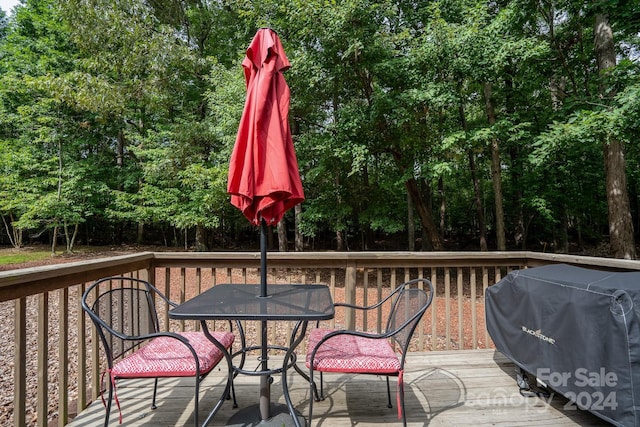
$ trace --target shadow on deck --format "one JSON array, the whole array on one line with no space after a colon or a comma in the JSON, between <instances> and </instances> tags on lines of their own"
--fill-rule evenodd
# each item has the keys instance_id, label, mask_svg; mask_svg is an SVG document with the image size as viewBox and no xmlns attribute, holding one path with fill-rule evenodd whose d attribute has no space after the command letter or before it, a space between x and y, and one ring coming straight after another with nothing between
<instances>
[{"instance_id":1,"label":"shadow on deck","mask_svg":"<svg viewBox=\"0 0 640 427\"><path fill-rule=\"evenodd\" d=\"M416 352L409 356L405 372L407 417L409 426L600 426L609 424L590 413L578 409L561 396L555 395L548 399L521 397L515 381L515 368L512 362L494 350ZM394 409L387 408L385 379L381 377L325 374L325 401L314 403L313 426L374 426L401 425L394 402ZM172 426L193 425L193 379L167 379L160 382L157 410L150 410L151 382L147 380L119 381L118 394L122 409L123 426ZM204 420L209 409L222 389L223 377L226 371L214 371L202 384L200 400L200 421ZM239 409L253 405L258 401L258 377L239 376L235 382ZM309 385L291 369L289 383L292 399L296 407L303 415L308 416ZM103 423L105 410L99 398L75 418L70 427L98 426ZM228 400L209 426L223 426L237 411ZM276 377L271 390L271 401L284 403L280 378ZM110 425L118 426L118 410L114 402ZM273 365L281 363L281 358L275 356L270 360Z\"/></svg>"}]
</instances>

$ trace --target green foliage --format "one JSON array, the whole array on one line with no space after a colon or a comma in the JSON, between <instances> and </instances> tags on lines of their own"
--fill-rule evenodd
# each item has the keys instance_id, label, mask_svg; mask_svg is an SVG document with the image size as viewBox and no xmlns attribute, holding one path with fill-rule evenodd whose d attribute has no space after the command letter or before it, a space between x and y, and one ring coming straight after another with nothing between
<instances>
[{"instance_id":1,"label":"green foliage","mask_svg":"<svg viewBox=\"0 0 640 427\"><path fill-rule=\"evenodd\" d=\"M268 26L278 31L293 67L284 74L291 90L290 122L306 196L299 231L309 240L340 232L355 243L355 235L385 239L403 235L408 229L406 180L416 180L432 216L444 224L439 234L462 240L475 238L478 232L477 204L469 161L473 158L482 211L491 233L495 219L491 170L491 143L499 142L506 222L513 242L519 222L526 224L532 242L554 240L566 222L570 233L601 236L607 222L602 147L611 139L625 143L632 200L638 200L640 152L635 140L640 130L639 13L637 2L624 0L588 2L573 0L550 2L515 0L497 2L436 0L427 2L284 0L206 2L117 0L26 0L10 19L0 12L0 213L13 228L38 231L54 227L79 225L123 231L144 223L147 230L191 230L204 227L214 236L234 236L248 225L226 196L226 174L246 94L241 64L246 48L257 28ZM618 57L618 66L598 78L593 43L594 13L606 12L612 21ZM496 122L489 124L483 88L490 83ZM632 214L638 216L637 201Z\"/></svg>"}]
</instances>

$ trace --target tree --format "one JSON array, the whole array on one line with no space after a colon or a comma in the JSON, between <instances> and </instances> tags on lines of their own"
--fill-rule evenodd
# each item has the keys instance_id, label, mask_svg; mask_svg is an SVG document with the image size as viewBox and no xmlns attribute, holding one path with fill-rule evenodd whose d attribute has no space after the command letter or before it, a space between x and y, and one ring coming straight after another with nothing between
<instances>
[{"instance_id":1,"label":"tree","mask_svg":"<svg viewBox=\"0 0 640 427\"><path fill-rule=\"evenodd\" d=\"M609 216L609 233L613 256L618 258L635 259L636 254L632 221L629 202L626 174L626 165L623 145L617 137L612 136L603 142L606 180L606 188ZM616 66L616 56L612 30L608 17L603 10L595 14L594 35L594 41L598 70L602 79L599 92L601 98L606 99L615 96L615 90L607 85L603 78Z\"/></svg>"},{"instance_id":2,"label":"tree","mask_svg":"<svg viewBox=\"0 0 640 427\"><path fill-rule=\"evenodd\" d=\"M4 204L3 213L12 219L12 226L17 230L38 229L52 229L52 252L55 253L58 230L63 229L67 244L67 251L72 251L77 233L78 225L82 223L91 209L82 191L88 183L73 174L78 170L76 162L83 162L83 138L79 137L83 131L78 128L79 118L65 101L64 95L57 91L59 78L71 69L76 52L69 40L68 29L60 17L60 10L54 3L46 1L31 1L17 8L2 47L3 52L7 59L4 64L2 105L9 119L3 123L2 134L11 143L7 145L23 155L18 161L8 163L10 179L6 181L3 190L14 202ZM29 191L22 192L25 182L29 182ZM39 164L37 168L32 167L31 162ZM14 244L21 240L15 237Z\"/></svg>"}]
</instances>

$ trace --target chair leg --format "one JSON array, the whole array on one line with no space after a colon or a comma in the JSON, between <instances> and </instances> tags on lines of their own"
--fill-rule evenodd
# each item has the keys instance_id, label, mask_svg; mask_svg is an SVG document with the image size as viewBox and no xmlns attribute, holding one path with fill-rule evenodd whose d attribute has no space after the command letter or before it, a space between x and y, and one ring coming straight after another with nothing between
<instances>
[{"instance_id":1,"label":"chair leg","mask_svg":"<svg viewBox=\"0 0 640 427\"><path fill-rule=\"evenodd\" d=\"M235 386L233 380L231 383L231 393L233 401L233 409L238 408L237 400L236 399Z\"/></svg>"},{"instance_id":2,"label":"chair leg","mask_svg":"<svg viewBox=\"0 0 640 427\"><path fill-rule=\"evenodd\" d=\"M407 427L407 422L405 409L404 394L404 384L401 380L398 385L399 389L399 395L400 399L399 403L402 416L403 426L403 427Z\"/></svg>"},{"instance_id":3,"label":"chair leg","mask_svg":"<svg viewBox=\"0 0 640 427\"><path fill-rule=\"evenodd\" d=\"M309 379L310 389L309 409L309 413L308 420L309 426L311 426L314 400L316 400L318 396L317 393L317 388L315 383L313 379L313 369L310 369Z\"/></svg>"},{"instance_id":4,"label":"chair leg","mask_svg":"<svg viewBox=\"0 0 640 427\"><path fill-rule=\"evenodd\" d=\"M198 423L199 401L199 392L200 378L197 374L195 377L196 384L195 385L195 393L194 414L194 425L195 427L199 427Z\"/></svg>"},{"instance_id":5,"label":"chair leg","mask_svg":"<svg viewBox=\"0 0 640 427\"><path fill-rule=\"evenodd\" d=\"M390 387L390 383L389 376L386 377L386 378L388 397L388 408L392 408L391 396Z\"/></svg>"},{"instance_id":6,"label":"chair leg","mask_svg":"<svg viewBox=\"0 0 640 427\"><path fill-rule=\"evenodd\" d=\"M318 401L320 401L324 399L319 395L317 386L316 386L315 382L311 382L311 392L313 396L313 400Z\"/></svg>"},{"instance_id":7,"label":"chair leg","mask_svg":"<svg viewBox=\"0 0 640 427\"><path fill-rule=\"evenodd\" d=\"M156 403L157 389L158 382L158 378L156 377L154 380L154 385L152 401L151 409L155 410L156 409L157 409Z\"/></svg>"},{"instance_id":8,"label":"chair leg","mask_svg":"<svg viewBox=\"0 0 640 427\"><path fill-rule=\"evenodd\" d=\"M110 380L108 399L106 406L106 410L104 427L108 427L111 409L112 404L113 392L113 385L111 381Z\"/></svg>"}]
</instances>

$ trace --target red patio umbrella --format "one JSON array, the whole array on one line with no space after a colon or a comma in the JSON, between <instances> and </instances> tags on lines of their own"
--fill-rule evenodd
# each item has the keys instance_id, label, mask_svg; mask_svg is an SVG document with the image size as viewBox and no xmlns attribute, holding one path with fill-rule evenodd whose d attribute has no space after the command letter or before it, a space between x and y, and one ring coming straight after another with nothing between
<instances>
[{"instance_id":1,"label":"red patio umbrella","mask_svg":"<svg viewBox=\"0 0 640 427\"><path fill-rule=\"evenodd\" d=\"M304 200L304 196L288 120L290 92L282 72L289 68L290 64L277 34L272 29L262 28L256 34L246 52L246 56L243 62L247 91L246 101L230 163L228 179L228 191L231 195L231 203L240 209L248 220L255 225L259 225L263 219L269 226L278 223L286 211Z\"/></svg>"},{"instance_id":2,"label":"red patio umbrella","mask_svg":"<svg viewBox=\"0 0 640 427\"><path fill-rule=\"evenodd\" d=\"M247 50L242 65L244 69L247 91L246 100L230 162L227 191L231 196L231 203L240 209L246 218L254 225L260 225L261 275L260 298L267 298L266 253L266 242L267 226L277 224L288 210L304 200L304 196L288 120L290 92L282 72L289 68L290 64L277 34L272 29L262 28L257 32ZM261 375L259 411L261 423L270 420L279 424L279 417L271 418L273 412L270 401L270 379L268 375ZM261 361L262 371L268 371L267 323L262 320L262 348ZM286 411L281 407L276 412Z\"/></svg>"}]
</instances>

